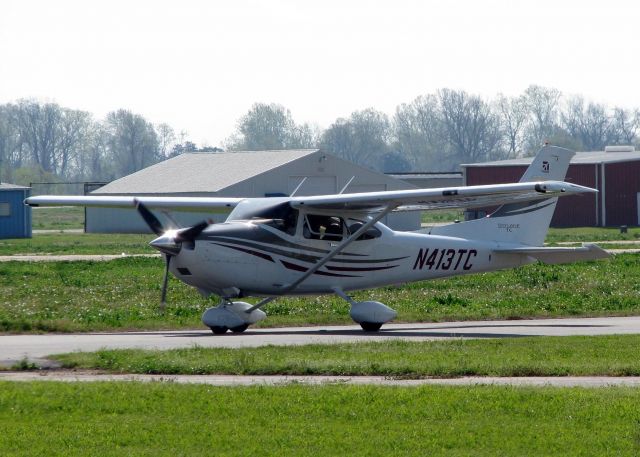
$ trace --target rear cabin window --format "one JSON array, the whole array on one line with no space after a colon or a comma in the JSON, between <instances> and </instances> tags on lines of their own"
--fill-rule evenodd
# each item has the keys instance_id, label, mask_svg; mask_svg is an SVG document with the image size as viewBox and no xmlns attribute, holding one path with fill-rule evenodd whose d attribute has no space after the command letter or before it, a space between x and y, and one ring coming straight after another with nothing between
<instances>
[{"instance_id":1,"label":"rear cabin window","mask_svg":"<svg viewBox=\"0 0 640 457\"><path fill-rule=\"evenodd\" d=\"M373 239L377 238L381 236L380 230L374 226L368 228L365 232L358 237L356 241L360 241ZM349 234L353 234L363 226L364 222L357 220L351 220L351 218L348 222L348 230Z\"/></svg>"},{"instance_id":2,"label":"rear cabin window","mask_svg":"<svg viewBox=\"0 0 640 457\"><path fill-rule=\"evenodd\" d=\"M344 231L345 224L342 218L334 216L315 215L307 214L305 218L303 230L303 237L310 239L316 239L332 241L337 241L342 240L345 230Z\"/></svg>"}]
</instances>

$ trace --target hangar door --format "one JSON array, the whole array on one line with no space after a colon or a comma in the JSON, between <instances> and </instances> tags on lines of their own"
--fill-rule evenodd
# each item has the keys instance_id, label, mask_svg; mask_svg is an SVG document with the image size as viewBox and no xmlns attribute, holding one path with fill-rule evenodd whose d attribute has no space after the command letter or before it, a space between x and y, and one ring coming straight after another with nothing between
<instances>
[{"instance_id":1,"label":"hangar door","mask_svg":"<svg viewBox=\"0 0 640 457\"><path fill-rule=\"evenodd\" d=\"M336 185L336 176L308 176L295 195L298 196L304 196L321 195L334 194L337 192ZM303 176L290 176L288 180L288 194L290 195L300 184L305 177Z\"/></svg>"}]
</instances>

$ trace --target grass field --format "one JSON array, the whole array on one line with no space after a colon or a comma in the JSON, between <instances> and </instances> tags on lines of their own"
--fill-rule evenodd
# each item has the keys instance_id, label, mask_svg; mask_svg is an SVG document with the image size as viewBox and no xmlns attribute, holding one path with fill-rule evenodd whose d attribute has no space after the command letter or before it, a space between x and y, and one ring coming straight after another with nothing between
<instances>
[{"instance_id":1,"label":"grass field","mask_svg":"<svg viewBox=\"0 0 640 457\"><path fill-rule=\"evenodd\" d=\"M0 255L31 254L36 254L40 255L47 254L57 255L70 254L157 254L157 251L148 245L149 241L153 239L153 235L131 234L97 234L75 233L46 233L44 234L36 234L32 239L6 239L0 240Z\"/></svg>"},{"instance_id":2,"label":"grass field","mask_svg":"<svg viewBox=\"0 0 640 457\"><path fill-rule=\"evenodd\" d=\"M328 345L311 345L282 347L272 346L234 349L198 347L165 351L132 350L103 350L91 353L76 353L54 356L65 368L99 370L121 373L152 374L224 374L247 375L372 375L414 378L429 376L445 377L476 376L640 376L640 335L613 335L609 336L594 336L507 338L482 340L456 340L417 342L398 341Z\"/></svg>"},{"instance_id":3,"label":"grass field","mask_svg":"<svg viewBox=\"0 0 640 457\"><path fill-rule=\"evenodd\" d=\"M39 383L0 383L0 453L4 456L76 456L97 455L176 456L286 455L305 456L368 455L525 456L555 455L570 456L636 456L640 450L640 389L613 388L585 389L482 387L417 387L413 388L346 386L220 387L187 385L123 383L72 384L45 382Z\"/></svg>"},{"instance_id":4,"label":"grass field","mask_svg":"<svg viewBox=\"0 0 640 457\"><path fill-rule=\"evenodd\" d=\"M56 230L81 229L84 227L85 213L84 207L40 207L32 209L32 228L35 230Z\"/></svg>"},{"instance_id":5,"label":"grass field","mask_svg":"<svg viewBox=\"0 0 640 457\"><path fill-rule=\"evenodd\" d=\"M640 241L640 227L629 227L627 233L620 233L619 228L579 227L581 228L550 228L546 238L546 243L571 242L586 242L609 241Z\"/></svg>"},{"instance_id":6,"label":"grass field","mask_svg":"<svg viewBox=\"0 0 640 457\"><path fill-rule=\"evenodd\" d=\"M167 311L162 315L158 309L162 272L162 260L158 258L125 258L107 262L54 262L40 263L0 262L0 331L78 331L126 329L201 328L200 317L205 308L217 304L215 299L204 299L194 290L174 279L169 282ZM512 270L413 283L400 287L388 287L354 293L355 300L371 299L381 301L398 310L398 321L437 321L483 319L507 319L535 317L622 315L640 314L640 255L623 254L604 261L553 266L536 264ZM261 324L270 326L351 323L348 304L336 296L279 299L264 308L270 317Z\"/></svg>"}]
</instances>

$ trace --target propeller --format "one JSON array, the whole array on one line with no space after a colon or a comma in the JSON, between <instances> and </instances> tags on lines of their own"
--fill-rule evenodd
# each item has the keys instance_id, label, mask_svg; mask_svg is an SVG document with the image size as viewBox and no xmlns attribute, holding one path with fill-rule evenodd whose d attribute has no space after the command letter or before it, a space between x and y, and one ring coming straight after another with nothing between
<instances>
[{"instance_id":1,"label":"propeller","mask_svg":"<svg viewBox=\"0 0 640 457\"><path fill-rule=\"evenodd\" d=\"M160 311L164 312L166 305L166 298L171 258L179 253L182 247L182 242L193 242L201 232L210 225L208 221L203 221L191 227L178 230L169 230L164 227L160 221L143 203L134 198L135 207L149 227L158 237L149 244L162 252L165 260L165 267L161 293Z\"/></svg>"}]
</instances>

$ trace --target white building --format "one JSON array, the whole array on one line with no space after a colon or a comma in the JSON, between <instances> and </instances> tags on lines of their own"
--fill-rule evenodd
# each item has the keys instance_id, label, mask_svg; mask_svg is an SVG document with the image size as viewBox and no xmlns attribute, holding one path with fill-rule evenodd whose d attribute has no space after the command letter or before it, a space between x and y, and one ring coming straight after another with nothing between
<instances>
[{"instance_id":1,"label":"white building","mask_svg":"<svg viewBox=\"0 0 640 457\"><path fill-rule=\"evenodd\" d=\"M154 165L112 182L94 191L91 195L197 196L218 197L254 197L289 196L297 187L296 196L334 194L344 189L343 193L409 189L416 188L410 184L349 162L317 149L305 150L291 150L214 153L186 153ZM85 230L89 232L108 233L148 233L149 229L134 209L119 209L87 208ZM390 214L382 221L397 230L417 230L420 224L420 212ZM159 214L160 218L172 217L181 226L189 226L205 219L222 222L227 214L172 212L170 216Z\"/></svg>"}]
</instances>

